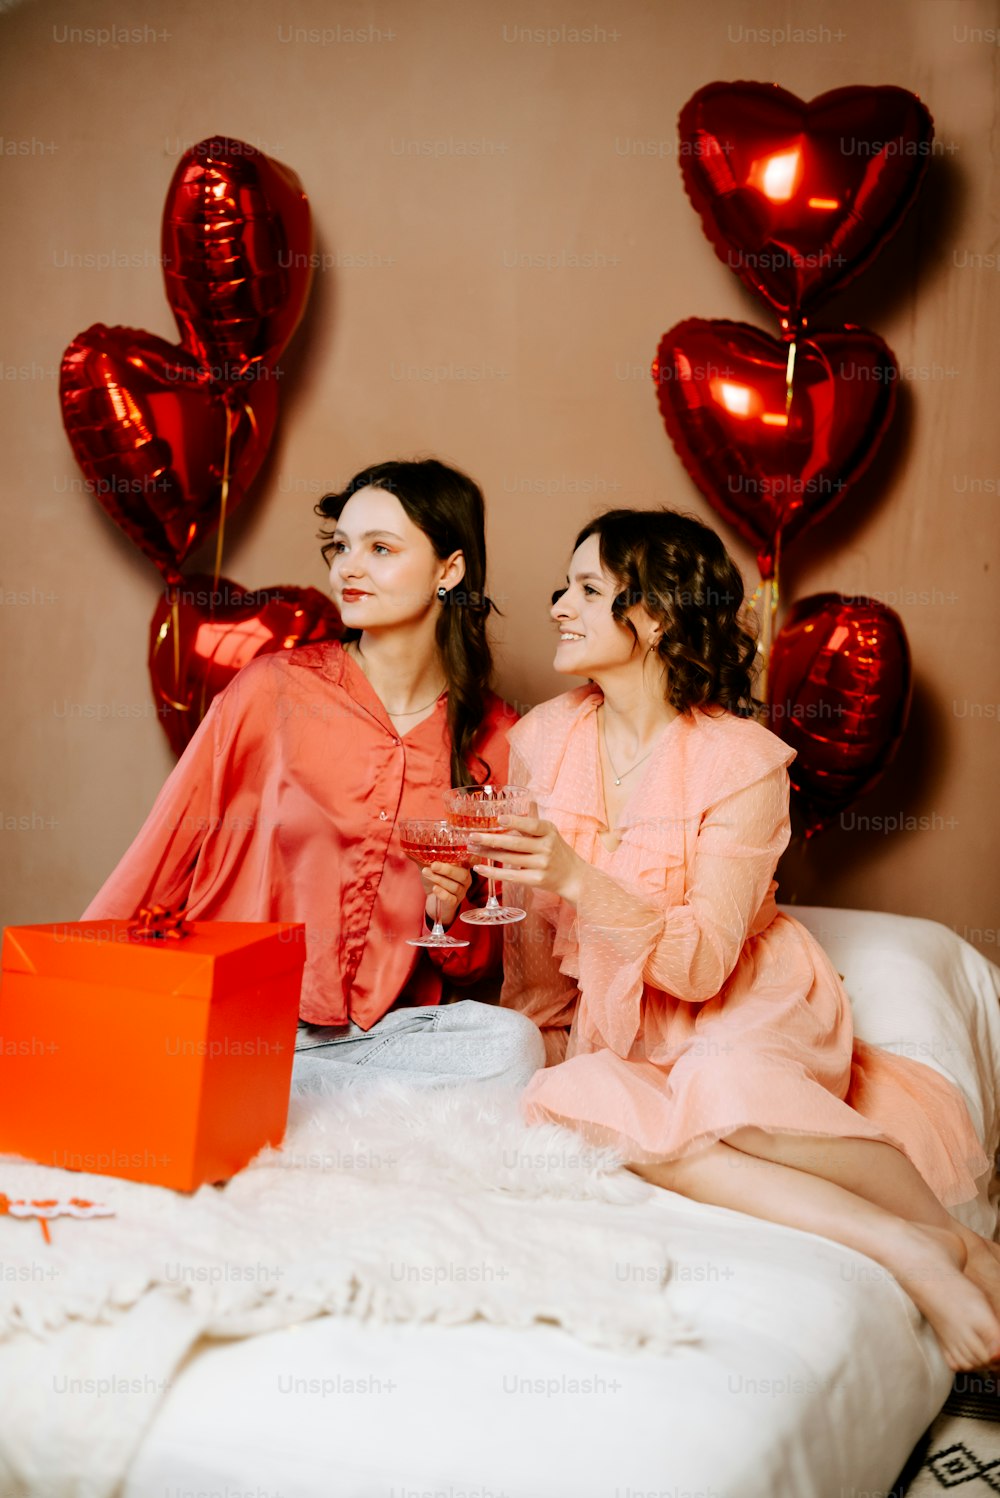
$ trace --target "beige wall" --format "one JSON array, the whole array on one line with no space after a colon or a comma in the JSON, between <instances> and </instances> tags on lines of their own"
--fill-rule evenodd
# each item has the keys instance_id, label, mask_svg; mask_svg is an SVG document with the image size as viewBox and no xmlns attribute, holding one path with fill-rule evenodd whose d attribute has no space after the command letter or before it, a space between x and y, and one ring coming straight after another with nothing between
<instances>
[{"instance_id":1,"label":"beige wall","mask_svg":"<svg viewBox=\"0 0 1000 1498\"><path fill-rule=\"evenodd\" d=\"M773 80L807 97L847 83L902 84L928 101L945 152L934 160L919 209L876 267L832 304L828 316L876 328L908 372L890 452L840 514L789 554L784 600L825 589L873 593L898 606L911 640L918 684L908 740L883 786L855 807L859 815L925 818L915 830L890 834L838 827L781 865L782 899L935 916L996 956L997 904L997 356L1000 328L997 265L997 48L978 33L1000 29L1000 10L985 0L852 0L835 3L524 0L374 0L370 3L175 0L173 4L36 0L2 15L4 408L2 921L73 919L125 849L173 761L149 701L144 649L159 578L85 494L60 424L56 377L63 346L92 321L129 324L175 338L157 263L162 199L180 151L214 131L241 137L295 168L311 197L323 257L306 325L285 360L284 410L269 464L227 537L225 571L246 587L326 581L315 541L314 498L370 460L433 452L470 469L489 495L493 591L504 610L500 686L513 701L535 703L567 685L553 674L545 601L562 574L573 531L602 505L671 503L711 517L663 433L647 371L661 331L687 314L771 321L712 253L682 190L674 149L676 113L694 88L715 78ZM599 27L597 41L523 39L525 28ZM518 257L592 255L591 267L524 268ZM141 39L108 46L78 32L112 26L139 28ZM756 578L750 553L719 523L752 588ZM805 41L759 34L789 24L815 28ZM126 268L88 268L82 256L126 258Z\"/></svg>"}]
</instances>

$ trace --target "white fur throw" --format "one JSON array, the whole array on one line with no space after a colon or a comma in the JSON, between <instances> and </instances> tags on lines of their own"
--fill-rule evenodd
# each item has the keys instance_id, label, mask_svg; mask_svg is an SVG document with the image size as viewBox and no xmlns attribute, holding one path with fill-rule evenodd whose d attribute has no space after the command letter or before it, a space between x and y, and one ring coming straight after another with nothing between
<instances>
[{"instance_id":1,"label":"white fur throw","mask_svg":"<svg viewBox=\"0 0 1000 1498\"><path fill-rule=\"evenodd\" d=\"M0 1158L0 1189L12 1198L82 1196L115 1208L115 1217L53 1220L47 1246L35 1221L0 1217L0 1379L6 1401L0 1443L0 1492L44 1492L52 1498L105 1498L114 1491L177 1363L200 1336L243 1336L329 1312L387 1321L465 1322L477 1317L515 1327L548 1320L596 1346L622 1350L645 1346L661 1352L695 1337L672 1313L666 1244L615 1209L656 1193L606 1151L590 1150L576 1134L557 1126L526 1127L512 1092L483 1084L432 1090L394 1081L375 1081L331 1092L295 1091L284 1147L265 1151L223 1188L205 1187L188 1197L168 1189ZM621 1273L621 1265L662 1263L662 1275L638 1277ZM44 1436L36 1412L50 1382ZM131 1388L115 1389L131 1368Z\"/></svg>"}]
</instances>

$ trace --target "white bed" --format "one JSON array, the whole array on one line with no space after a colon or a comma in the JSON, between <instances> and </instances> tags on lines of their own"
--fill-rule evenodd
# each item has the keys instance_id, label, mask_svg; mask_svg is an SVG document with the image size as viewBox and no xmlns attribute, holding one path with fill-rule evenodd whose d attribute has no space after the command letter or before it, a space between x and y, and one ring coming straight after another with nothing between
<instances>
[{"instance_id":1,"label":"white bed","mask_svg":"<svg viewBox=\"0 0 1000 1498\"><path fill-rule=\"evenodd\" d=\"M576 1135L527 1133L509 1093L490 1104L459 1088L421 1104L357 1088L327 1099L296 1093L284 1151L266 1152L219 1193L208 1186L192 1197L103 1177L74 1176L7 1157L0 1164L11 1195L84 1194L115 1206L114 1218L56 1226L48 1248L22 1223L0 1222L0 1498L476 1498L869 1498L887 1494L912 1448L944 1402L952 1379L929 1328L893 1280L873 1261L825 1240L661 1193L605 1163L506 1161L507 1147ZM889 915L797 908L846 977L860 1035L932 1065L960 1086L991 1159L1000 1144L1000 971L940 924ZM503 1285L457 1284L411 1291L389 1282L401 1249L427 1270L491 1260L512 1276ZM164 1259L237 1271L262 1255L286 1268L273 1298L259 1286L179 1287ZM961 1214L972 1226L995 1234L997 1204L989 1181ZM312 1159L313 1148L337 1150L335 1166ZM467 1127L491 1108L495 1128ZM370 1145L371 1161L340 1154Z\"/></svg>"},{"instance_id":2,"label":"white bed","mask_svg":"<svg viewBox=\"0 0 1000 1498\"><path fill-rule=\"evenodd\" d=\"M931 1331L892 1279L873 1261L824 1240L663 1195L624 1208L646 1232L660 1220L673 1264L673 1301L695 1322L702 1341L661 1354L596 1350L555 1327L383 1325L329 1315L237 1341L198 1343L171 1384L130 1466L121 1498L252 1494L256 1498L694 1498L867 1498L887 1494L913 1447L946 1398L952 1380ZM937 923L875 913L795 908L792 912L817 935L848 982L859 1034L934 1066L961 1087L991 1159L1000 1144L997 1080L1000 1069L1000 971ZM961 1210L969 1224L994 1233L997 1205L985 1182L979 1201Z\"/></svg>"}]
</instances>

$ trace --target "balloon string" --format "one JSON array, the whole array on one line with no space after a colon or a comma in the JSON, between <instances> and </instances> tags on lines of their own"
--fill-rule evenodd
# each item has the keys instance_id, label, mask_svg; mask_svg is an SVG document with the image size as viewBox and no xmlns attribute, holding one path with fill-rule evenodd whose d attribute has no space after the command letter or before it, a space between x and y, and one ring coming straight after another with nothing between
<instances>
[{"instance_id":1,"label":"balloon string","mask_svg":"<svg viewBox=\"0 0 1000 1498\"><path fill-rule=\"evenodd\" d=\"M771 626L772 612L771 601L773 594L773 579L769 578L762 583L763 590L762 603L762 634L761 649L762 659L761 682L761 697L767 702L769 666L771 643Z\"/></svg>"},{"instance_id":2,"label":"balloon string","mask_svg":"<svg viewBox=\"0 0 1000 1498\"><path fill-rule=\"evenodd\" d=\"M174 689L177 690L179 686L179 630L178 597L177 584L170 588L171 610L171 617L170 622L173 634L174 680Z\"/></svg>"},{"instance_id":3,"label":"balloon string","mask_svg":"<svg viewBox=\"0 0 1000 1498\"><path fill-rule=\"evenodd\" d=\"M786 402L785 409L786 423L790 414L793 390L793 383L796 355L796 343L793 338L789 345L786 369Z\"/></svg>"},{"instance_id":4,"label":"balloon string","mask_svg":"<svg viewBox=\"0 0 1000 1498\"><path fill-rule=\"evenodd\" d=\"M221 566L224 532L230 477L231 440L233 427L232 412L227 403L226 408L226 431L222 480L220 498L220 512L213 584L213 594L218 588Z\"/></svg>"},{"instance_id":5,"label":"balloon string","mask_svg":"<svg viewBox=\"0 0 1000 1498\"><path fill-rule=\"evenodd\" d=\"M762 660L760 683L760 700L767 703L769 666L779 598L779 574L781 533L779 529L775 542L774 564L771 576L758 582L750 601L755 610L759 600L761 607L761 637L757 644Z\"/></svg>"},{"instance_id":6,"label":"balloon string","mask_svg":"<svg viewBox=\"0 0 1000 1498\"><path fill-rule=\"evenodd\" d=\"M171 615L166 618L160 628L153 649L153 658L155 659L173 623L175 652L175 684L177 683L179 670L178 655L178 633L176 599L172 599L172 608ZM186 712L190 710L190 704L180 702L168 696L160 690L160 695L162 700L179 712Z\"/></svg>"},{"instance_id":7,"label":"balloon string","mask_svg":"<svg viewBox=\"0 0 1000 1498\"><path fill-rule=\"evenodd\" d=\"M757 653L761 661L761 673L758 685L759 697L763 704L762 716L767 717L767 670L768 650L766 613L763 609L763 590L770 585L760 578L749 600L749 606L758 617L760 624L760 631L757 642Z\"/></svg>"}]
</instances>

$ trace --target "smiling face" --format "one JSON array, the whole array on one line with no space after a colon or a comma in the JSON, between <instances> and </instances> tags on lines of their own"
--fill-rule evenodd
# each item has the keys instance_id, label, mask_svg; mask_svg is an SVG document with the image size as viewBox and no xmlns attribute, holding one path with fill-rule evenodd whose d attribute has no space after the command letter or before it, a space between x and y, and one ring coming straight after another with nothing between
<instances>
[{"instance_id":1,"label":"smiling face","mask_svg":"<svg viewBox=\"0 0 1000 1498\"><path fill-rule=\"evenodd\" d=\"M571 559L566 589L551 607L551 616L559 628L559 639L553 664L556 671L597 680L608 673L641 666L647 647L660 628L643 607L636 605L627 613L637 632L639 645L611 613L611 605L622 587L601 565L598 535L591 535L582 542Z\"/></svg>"},{"instance_id":2,"label":"smiling face","mask_svg":"<svg viewBox=\"0 0 1000 1498\"><path fill-rule=\"evenodd\" d=\"M332 540L330 578L332 595L346 627L364 631L414 623L439 605L435 594L439 585L453 589L465 572L461 551L444 562L437 557L428 536L411 520L395 494L369 485L355 492L344 505Z\"/></svg>"}]
</instances>

